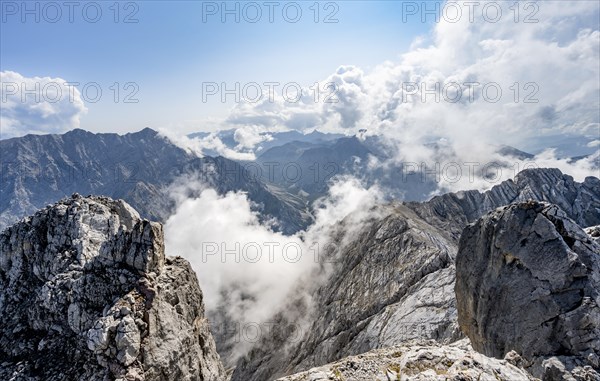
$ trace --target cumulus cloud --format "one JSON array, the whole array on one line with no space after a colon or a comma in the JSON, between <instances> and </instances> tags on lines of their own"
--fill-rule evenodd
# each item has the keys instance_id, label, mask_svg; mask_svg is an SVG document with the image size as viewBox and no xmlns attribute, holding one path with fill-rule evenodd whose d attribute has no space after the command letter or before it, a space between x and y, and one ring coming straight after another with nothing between
<instances>
[{"instance_id":1,"label":"cumulus cloud","mask_svg":"<svg viewBox=\"0 0 600 381\"><path fill-rule=\"evenodd\" d=\"M452 161L488 163L497 160L493 147L504 143L527 151L527 144L538 137L570 133L595 139L599 130L598 105L600 101L600 85L596 79L600 77L600 34L597 23L600 7L597 2L535 2L536 7L525 10L522 2L517 22L512 2L489 2L501 7L502 18L492 23L483 11L485 0L474 8L472 22L468 14L469 6L459 0L463 15L456 23L442 17L429 35L417 38L409 51L402 55L398 62L385 62L368 72L351 65L340 66L333 74L319 82L323 86L333 84L333 102L325 102L326 90L316 103L313 89L305 88L299 101L290 102L278 95L272 100L265 98L259 103L239 103L225 122L234 125L307 130L314 129L352 134L366 128L368 135L383 135L395 162L435 161L439 159L428 146L443 141L453 153ZM547 165L563 165L544 156L538 161Z\"/></svg>"},{"instance_id":2,"label":"cumulus cloud","mask_svg":"<svg viewBox=\"0 0 600 381\"><path fill-rule=\"evenodd\" d=\"M205 156L205 152L208 150L218 153L217 154L232 160L247 161L255 160L256 157L253 151L241 151L229 147L223 143L217 132L211 133L204 137L191 137L174 132L174 130L161 128L157 131L172 143L188 152L189 153L201 157ZM246 139L251 139L245 136L244 136ZM260 140L265 141L266 139Z\"/></svg>"},{"instance_id":3,"label":"cumulus cloud","mask_svg":"<svg viewBox=\"0 0 600 381\"><path fill-rule=\"evenodd\" d=\"M62 133L68 130L80 127L80 117L88 111L79 92L74 86L69 86L63 78L39 77L25 77L18 73L11 71L1 71L0 76L0 92L2 112L0 118L1 132L1 138L6 138L22 136L30 133L37 134Z\"/></svg>"},{"instance_id":4,"label":"cumulus cloud","mask_svg":"<svg viewBox=\"0 0 600 381\"><path fill-rule=\"evenodd\" d=\"M255 126L245 126L235 130L234 135L234 139L238 144L236 148L239 149L253 149L257 145L262 142L269 141L273 139L271 135L265 133L265 129Z\"/></svg>"},{"instance_id":5,"label":"cumulus cloud","mask_svg":"<svg viewBox=\"0 0 600 381\"><path fill-rule=\"evenodd\" d=\"M251 208L251 203L245 194L231 192L221 196L207 184L187 178L173 186L172 193L178 205L176 211L165 224L165 242L168 255L181 255L189 260L197 273L205 298L206 307L210 314L218 308L225 308L228 317L241 326L266 323L284 302L301 278L322 264L320 250L325 247L333 230L345 218L349 218L348 224L358 230L362 223L376 214L372 207L381 201L382 195L376 188L365 189L354 179L348 178L340 179L331 188L329 197L319 200L316 206L316 221L308 230L291 236L286 236L274 231L268 223L261 223L258 216ZM235 356L241 355L252 346L250 342L236 343ZM189 198L190 191L199 195Z\"/></svg>"}]
</instances>

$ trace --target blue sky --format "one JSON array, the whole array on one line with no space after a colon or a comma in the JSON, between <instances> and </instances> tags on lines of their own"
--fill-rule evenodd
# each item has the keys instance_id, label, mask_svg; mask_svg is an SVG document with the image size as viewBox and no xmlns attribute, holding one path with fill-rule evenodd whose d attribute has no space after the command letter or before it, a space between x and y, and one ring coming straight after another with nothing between
<instances>
[{"instance_id":1,"label":"blue sky","mask_svg":"<svg viewBox=\"0 0 600 381\"><path fill-rule=\"evenodd\" d=\"M95 132L131 132L147 127L174 132L178 136L197 131L236 129L236 152L228 152L218 138L192 143L234 158L247 155L274 131L293 129L308 132L315 129L352 135L366 128L369 134L385 135L388 140L401 142L399 150L418 156L422 151L411 149L439 139L452 146L453 151L486 156L486 144L505 144L536 153L569 141L572 155L592 153L600 147L600 2L575 0L381 1L216 2L206 1L75 2L72 23L65 2L28 2L0 0L0 79L2 90L0 139L32 133L59 133L78 127ZM203 83L226 83L227 87L256 83L266 92L265 82L279 82L275 100L255 102L221 102L218 94L203 102ZM41 86L59 82L64 96L56 103L23 98L12 85ZM313 101L307 88L314 83L335 83L337 103ZM428 88L447 85L462 97L458 103L427 98ZM284 83L302 84L306 97L295 103L281 97ZM85 97L84 84L97 83L103 95L95 104ZM74 102L66 98L64 81L80 83ZM222 22L223 10L237 8L241 22L235 22L235 11ZM492 102L483 91L490 85L500 97ZM471 99L466 83L480 83ZM452 18L452 9L462 9L462 17ZM132 93L137 103L125 103L125 96ZM273 22L269 22L270 5L274 5ZM436 6L443 16L435 21ZM324 22L328 14L336 22ZM263 13L256 18L256 6ZM470 146L477 140L477 151ZM303 13L297 18L296 7Z\"/></svg>"},{"instance_id":2,"label":"blue sky","mask_svg":"<svg viewBox=\"0 0 600 381\"><path fill-rule=\"evenodd\" d=\"M3 0L0 45L0 70L18 72L25 77L56 77L79 83L97 82L104 91L100 102L86 105L88 111L81 119L80 127L94 131L132 131L148 126L157 128L226 114L231 105L215 100L202 104L201 87L203 82L298 82L304 86L327 77L341 65L355 65L367 70L387 60L397 60L400 54L406 51L415 37L429 32L434 22L432 17L424 24L419 17L408 17L406 23L402 19L402 1L338 1L326 8L328 2L319 2L319 23L314 23L314 1L299 2L303 13L298 23L286 22L283 16L283 1L274 11L274 23L268 21L268 8L261 5L262 17L257 23L245 22L242 11L245 2L239 2L241 20L237 24L231 14L223 24L219 16L206 14L203 23L203 9L209 12L215 3L221 12L222 2L180 1L153 1L119 2L119 22L115 22L114 1L101 2L102 15L95 24L84 19L83 2L73 9L73 23L69 22L68 9L61 6L62 17L55 23L50 22L56 14L54 9L38 2L40 22L35 22L34 15L27 15L24 23L21 19L21 2L7 2ZM115 81L122 85L134 81L139 87L138 104L115 103L109 88ZM324 17L335 11L336 23L324 23ZM86 14L89 20L95 18L95 7L87 7ZM132 14L137 23L124 23L125 16ZM18 4L17 14L13 15L12 5L6 3ZM248 17L254 17L253 9L248 8ZM290 8L287 15L294 17L294 8ZM134 88L121 89L121 96ZM30 9L35 9L36 2L29 2ZM235 2L228 2L228 7L235 7Z\"/></svg>"}]
</instances>

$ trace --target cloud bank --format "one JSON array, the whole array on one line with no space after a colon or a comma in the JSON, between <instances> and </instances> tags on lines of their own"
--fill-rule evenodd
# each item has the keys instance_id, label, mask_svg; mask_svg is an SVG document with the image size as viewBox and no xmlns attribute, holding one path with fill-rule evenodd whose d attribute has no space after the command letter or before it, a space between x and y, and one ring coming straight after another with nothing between
<instances>
[{"instance_id":1,"label":"cloud bank","mask_svg":"<svg viewBox=\"0 0 600 381\"><path fill-rule=\"evenodd\" d=\"M2 111L0 118L0 135L2 139L21 136L28 134L53 134L62 133L80 126L80 118L87 110L80 93L74 86L68 86L68 82L62 78L40 77L25 77L18 73L11 71L1 71L0 76L0 99Z\"/></svg>"},{"instance_id":2,"label":"cloud bank","mask_svg":"<svg viewBox=\"0 0 600 381\"><path fill-rule=\"evenodd\" d=\"M325 100L327 89L316 103L312 89L305 88L299 102L290 102L277 93L273 97L265 96L257 103L242 102L236 105L223 124L224 128L239 128L239 136L247 135L247 131L275 131L285 129L308 131L315 129L354 135L365 129L367 135L380 135L387 144L395 162L435 162L440 158L433 155L427 145L442 142L453 155L451 159L466 162L488 163L500 159L494 153L498 145L506 144L527 151L538 138L568 134L585 136L591 141L600 137L600 123L598 109L600 102L600 34L597 21L600 16L600 6L597 2L579 1L522 2L517 16L512 2L480 1L472 13L467 12L469 1L444 3L444 10L457 5L464 11L458 21L444 16L428 35L417 38L410 49L396 62L385 62L368 72L354 65L344 65L319 82L322 86L333 84L332 103ZM487 3L500 8L500 20L492 20L482 11ZM558 159L552 161L546 152L535 162L558 167ZM260 144L260 138L256 137L237 147L238 151ZM579 173L582 168L576 167L572 173Z\"/></svg>"},{"instance_id":3,"label":"cloud bank","mask_svg":"<svg viewBox=\"0 0 600 381\"><path fill-rule=\"evenodd\" d=\"M260 222L257 214L251 210L251 203L245 194L232 192L221 195L204 183L189 179L173 187L172 193L178 205L176 211L165 224L165 238L166 250L169 255L181 255L190 261L198 276L209 313L215 312L219 308L225 308L226 315L239 327L266 323L285 301L301 279L323 264L325 255L321 252L326 247L333 232L340 222L350 214L348 236L377 213L372 207L381 201L382 195L376 188L364 189L356 179L345 178L332 185L329 196L316 203L315 223L306 231L288 237L273 231L269 224ZM241 341L235 345L235 356L240 356L253 345L250 341ZM198 197L187 198L190 190L199 193Z\"/></svg>"}]
</instances>

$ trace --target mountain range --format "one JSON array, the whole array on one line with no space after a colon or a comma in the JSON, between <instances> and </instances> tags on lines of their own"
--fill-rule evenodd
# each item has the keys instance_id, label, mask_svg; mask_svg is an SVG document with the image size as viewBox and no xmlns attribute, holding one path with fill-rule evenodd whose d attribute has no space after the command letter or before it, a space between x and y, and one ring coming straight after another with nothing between
<instances>
[{"instance_id":1,"label":"mountain range","mask_svg":"<svg viewBox=\"0 0 600 381\"><path fill-rule=\"evenodd\" d=\"M474 191L446 194L421 203L393 203L381 206L380 216L367 225L335 254L339 260L325 282L308 291L313 297L311 305L303 305L303 299L290 297L289 303L277 316L277 324L290 327L307 326L300 339L290 344L285 337L276 335L265 337L248 356L237 363L232 380L267 380L375 349L390 347L413 339L432 339L442 344L454 342L464 337L459 326L454 285L456 278L456 258L462 231L466 226L499 207L531 200L544 201L557 205L576 223L584 227L600 225L600 180L589 176L584 183L573 182L573 178L553 169L525 170L514 179L503 183L484 193ZM288 312L299 309L313 312L296 314ZM302 316L302 324L288 317ZM343 242L343 226L337 241Z\"/></svg>"},{"instance_id":2,"label":"mountain range","mask_svg":"<svg viewBox=\"0 0 600 381\"><path fill-rule=\"evenodd\" d=\"M2 165L2 183L0 187L0 230L44 206L73 193L102 195L124 199L138 210L144 217L164 222L173 210L176 201L170 196L174 191L172 186L180 180L184 182L195 180L214 188L221 193L232 191L244 191L264 218L277 218L280 222L279 229L288 232L298 231L309 222L303 200L277 191L273 185L267 186L238 163L222 157L199 157L175 145L152 129L145 129L139 132L122 135L114 134L95 134L81 130L74 130L61 135L30 135L20 138L0 140L0 161Z\"/></svg>"},{"instance_id":3,"label":"mountain range","mask_svg":"<svg viewBox=\"0 0 600 381\"><path fill-rule=\"evenodd\" d=\"M378 136L363 138L313 132L305 135L295 131L271 134L271 140L261 143L261 149L255 161L234 161L221 156L198 156L151 129L147 128L139 132L122 135L114 134L96 134L77 129L60 135L28 135L24 137L0 140L0 214L0 230L40 208L72 193L104 195L125 200L137 209L143 217L163 222L173 213L175 205L174 192L192 192L176 185L188 183L192 179L215 189L222 194L232 191L241 191L246 193L263 220L276 219L275 229L290 234L305 229L312 221L311 209L314 201L326 195L333 179L342 176L350 176L360 179L366 187L376 184L384 189L388 200L423 201L439 192L439 180L432 176L426 176L405 163L391 163L384 166L370 166L372 160L383 162L390 159L389 147ZM522 160L532 159L532 155L507 146L500 146L497 151L504 157ZM219 137L233 147L235 130L219 132ZM207 133L196 133L191 137L204 137ZM600 156L596 154L596 161L600 166ZM433 144L431 149L439 149Z\"/></svg>"},{"instance_id":4,"label":"mountain range","mask_svg":"<svg viewBox=\"0 0 600 381\"><path fill-rule=\"evenodd\" d=\"M9 380L107 380L164 381L187 380L232 381L411 380L600 381L600 178L590 176L579 182L554 168L528 169L486 191L470 190L429 196L438 185L418 179L400 182L368 167L371 157L384 158L388 154L377 138L312 136L303 140L292 134L262 152L254 162L237 162L221 157L199 157L150 129L130 134L94 134L77 129L62 135L33 135L0 141L2 169L0 213L0 377ZM329 232L321 261L298 281L282 304L269 311L271 329L244 343L244 351L238 351L240 337L219 331L235 317L204 310L205 297L187 260L166 254L162 225L174 211L181 198L195 197L206 186L221 194L243 191L264 223L277 219L273 228L289 235L306 229L314 219L310 204L327 192L331 174L322 171L327 164L335 165L335 175L353 175L368 184L381 183L407 197L397 200L394 194L354 214L368 215L360 224L352 213L336 223ZM291 174L277 171L278 176L256 176L256 168L274 163L312 174L289 182ZM497 150L506 157L530 158L529 154L508 146Z\"/></svg>"},{"instance_id":5,"label":"mountain range","mask_svg":"<svg viewBox=\"0 0 600 381\"><path fill-rule=\"evenodd\" d=\"M600 376L600 226L580 227L600 223L600 180L589 176L582 184L554 169L531 169L485 193L474 191L442 195L427 202L382 204L358 234L348 223L350 217L338 225L334 237L337 249L326 252L332 267L322 266L310 277L315 281L298 285L280 311L272 311L275 328L253 342L253 349L237 361L227 375L221 359L227 363L228 355L214 340L204 311L203 297L189 264L182 258L165 257L161 224L145 220L123 200L75 195L45 208L0 233L0 375L7 379L48 380L94 380L113 379L142 381L209 380L332 380L473 380L597 380Z\"/></svg>"}]
</instances>

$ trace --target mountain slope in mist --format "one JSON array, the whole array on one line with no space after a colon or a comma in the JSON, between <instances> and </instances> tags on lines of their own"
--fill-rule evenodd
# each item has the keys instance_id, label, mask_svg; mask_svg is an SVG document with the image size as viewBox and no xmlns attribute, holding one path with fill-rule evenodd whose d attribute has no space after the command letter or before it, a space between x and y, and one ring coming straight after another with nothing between
<instances>
[{"instance_id":1,"label":"mountain slope in mist","mask_svg":"<svg viewBox=\"0 0 600 381\"><path fill-rule=\"evenodd\" d=\"M331 254L335 262L324 278L325 282L313 284L305 293L313 296L309 303L291 294L288 302L274 318L281 331L295 330L301 339L290 341L287 337L276 334L265 336L238 364L232 380L256 381L269 379L319 366L343 357L398 344L415 338L435 340L442 343L452 342L463 337L458 326L456 304L454 293L455 261L460 234L465 226L489 211L501 206L530 199L550 202L559 206L569 217L582 226L600 225L600 179L589 177L581 184L556 169L536 169L521 172L514 180L505 182L484 193L473 191L442 195L424 203L389 204L381 207L380 217L367 224L335 253ZM299 320L295 311L306 311ZM340 236L344 236L342 224Z\"/></svg>"},{"instance_id":2,"label":"mountain slope in mist","mask_svg":"<svg viewBox=\"0 0 600 381\"><path fill-rule=\"evenodd\" d=\"M211 140L215 140L228 149L233 150L240 148L253 153L258 156L270 149L274 147L285 145L292 142L299 142L309 144L325 144L343 137L345 135L330 133L323 133L316 130L307 134L294 130L282 132L253 132L252 136L260 142L253 144L249 144L253 147L246 147L243 134L239 132L245 130L243 129L234 129L222 130L215 132L198 132L187 135L190 139ZM209 143L203 152L210 156L218 156L221 154L217 148L211 148Z\"/></svg>"}]
</instances>

